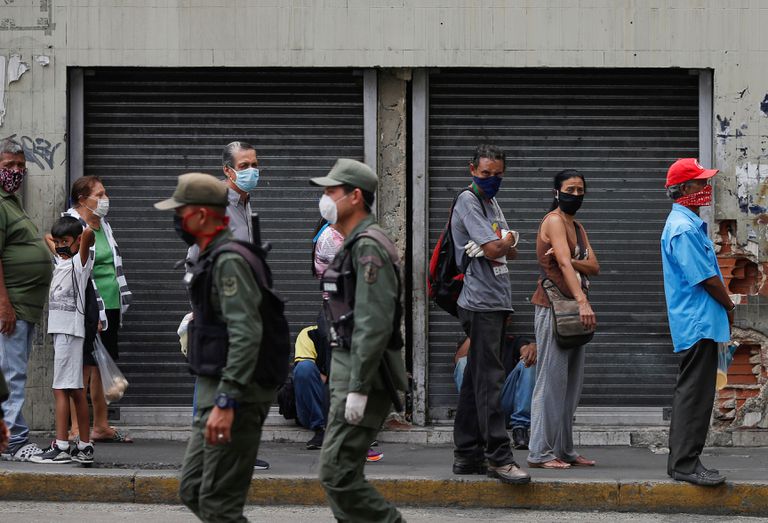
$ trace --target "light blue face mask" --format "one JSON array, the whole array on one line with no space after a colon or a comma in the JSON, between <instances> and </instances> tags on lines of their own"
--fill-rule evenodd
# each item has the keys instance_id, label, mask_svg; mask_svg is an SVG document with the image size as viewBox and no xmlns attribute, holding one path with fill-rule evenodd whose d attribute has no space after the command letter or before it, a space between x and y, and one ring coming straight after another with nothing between
<instances>
[{"instance_id":1,"label":"light blue face mask","mask_svg":"<svg viewBox=\"0 0 768 523\"><path fill-rule=\"evenodd\" d=\"M240 171L234 171L236 175L236 179L234 182L242 191L249 192L253 190L257 187L259 177L259 169L251 167Z\"/></svg>"}]
</instances>

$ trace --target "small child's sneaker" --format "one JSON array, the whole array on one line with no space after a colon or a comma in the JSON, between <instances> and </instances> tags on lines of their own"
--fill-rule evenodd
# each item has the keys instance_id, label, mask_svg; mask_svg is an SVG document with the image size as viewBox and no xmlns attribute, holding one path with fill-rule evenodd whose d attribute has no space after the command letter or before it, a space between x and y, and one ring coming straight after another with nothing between
<instances>
[{"instance_id":1,"label":"small child's sneaker","mask_svg":"<svg viewBox=\"0 0 768 523\"><path fill-rule=\"evenodd\" d=\"M367 462L376 462L380 461L383 457L383 453L377 451L372 448L369 448L368 451L366 459Z\"/></svg>"},{"instance_id":2,"label":"small child's sneaker","mask_svg":"<svg viewBox=\"0 0 768 523\"><path fill-rule=\"evenodd\" d=\"M88 465L93 463L94 459L94 449L93 445L89 443L85 447L84 449L79 449L75 446L75 451L71 457L72 460L81 464Z\"/></svg>"},{"instance_id":3,"label":"small child's sneaker","mask_svg":"<svg viewBox=\"0 0 768 523\"><path fill-rule=\"evenodd\" d=\"M44 449L41 453L30 456L28 460L35 463L46 464L53 464L70 463L72 459L68 450L61 450L56 443L56 441L53 441L48 448Z\"/></svg>"}]
</instances>

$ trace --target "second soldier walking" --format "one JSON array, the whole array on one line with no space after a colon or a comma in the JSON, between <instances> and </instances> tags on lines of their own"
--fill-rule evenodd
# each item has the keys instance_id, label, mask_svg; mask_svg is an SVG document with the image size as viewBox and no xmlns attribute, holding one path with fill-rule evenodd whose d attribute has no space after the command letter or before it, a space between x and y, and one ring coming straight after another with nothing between
<instances>
[{"instance_id":1,"label":"second soldier walking","mask_svg":"<svg viewBox=\"0 0 768 523\"><path fill-rule=\"evenodd\" d=\"M400 513L364 478L364 467L369 446L375 439L393 404L400 403L396 391L404 391L408 385L401 353L399 263L394 245L371 216L371 208L379 179L368 166L354 160L340 158L327 176L312 179L312 184L324 187L324 194L320 201L320 213L330 224L337 224L345 239L343 247L322 277L323 290L329 294L326 308L332 327L332 342L333 350L330 379L331 401L326 434L321 455L320 478L335 516L340 521L369 522L404 522Z\"/></svg>"}]
</instances>

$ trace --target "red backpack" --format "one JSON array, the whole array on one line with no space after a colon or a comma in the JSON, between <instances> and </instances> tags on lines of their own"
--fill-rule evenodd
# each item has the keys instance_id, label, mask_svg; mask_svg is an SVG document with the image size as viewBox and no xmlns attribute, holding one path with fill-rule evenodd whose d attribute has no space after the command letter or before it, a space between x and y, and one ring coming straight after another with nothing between
<instances>
[{"instance_id":1,"label":"red backpack","mask_svg":"<svg viewBox=\"0 0 768 523\"><path fill-rule=\"evenodd\" d=\"M455 197L451 206L448 222L440 235L431 255L427 282L428 296L433 299L439 307L454 316L458 316L457 307L457 301L463 287L464 272L466 268L464 257L457 264L455 246L451 230L451 224L454 206L460 194L466 191L472 191L475 196L480 199L470 188L466 188ZM486 211L481 199L481 207L486 217Z\"/></svg>"}]
</instances>

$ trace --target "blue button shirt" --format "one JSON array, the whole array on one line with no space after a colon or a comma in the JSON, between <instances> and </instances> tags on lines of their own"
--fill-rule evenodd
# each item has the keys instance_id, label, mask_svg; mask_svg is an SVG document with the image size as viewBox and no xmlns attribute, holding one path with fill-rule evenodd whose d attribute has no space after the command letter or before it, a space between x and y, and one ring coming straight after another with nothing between
<instances>
[{"instance_id":1,"label":"blue button shirt","mask_svg":"<svg viewBox=\"0 0 768 523\"><path fill-rule=\"evenodd\" d=\"M707 279L716 275L722 280L722 275L718 265L712 241L708 238L706 223L688 208L674 203L661 237L661 245L665 291L669 323L675 353L689 349L701 339L711 339L717 342L726 342L731 339L726 309L706 291L702 282Z\"/></svg>"}]
</instances>

